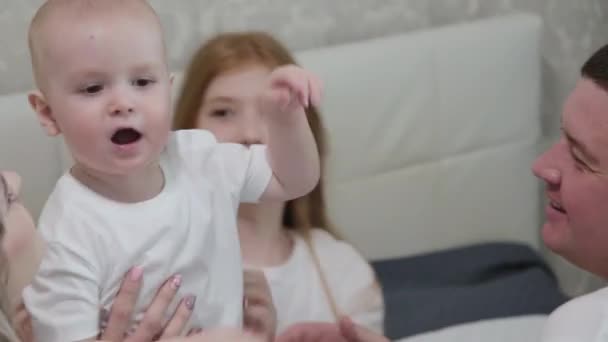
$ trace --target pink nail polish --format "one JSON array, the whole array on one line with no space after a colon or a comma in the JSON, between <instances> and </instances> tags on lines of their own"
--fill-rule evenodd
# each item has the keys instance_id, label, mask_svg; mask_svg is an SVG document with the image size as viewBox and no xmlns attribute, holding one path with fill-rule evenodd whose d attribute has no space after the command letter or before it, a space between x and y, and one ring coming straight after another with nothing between
<instances>
[{"instance_id":1,"label":"pink nail polish","mask_svg":"<svg viewBox=\"0 0 608 342\"><path fill-rule=\"evenodd\" d=\"M186 307L190 310L193 310L196 302L196 296L192 295L190 295L186 297L185 302Z\"/></svg>"},{"instance_id":2,"label":"pink nail polish","mask_svg":"<svg viewBox=\"0 0 608 342\"><path fill-rule=\"evenodd\" d=\"M172 281L172 287L173 289L177 289L181 286L182 280L182 279L181 275L174 275Z\"/></svg>"}]
</instances>

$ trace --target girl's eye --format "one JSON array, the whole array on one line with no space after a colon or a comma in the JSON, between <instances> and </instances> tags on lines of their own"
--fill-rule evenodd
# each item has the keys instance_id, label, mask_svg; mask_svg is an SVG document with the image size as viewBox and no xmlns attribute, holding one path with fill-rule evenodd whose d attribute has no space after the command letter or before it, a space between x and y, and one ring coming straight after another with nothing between
<instances>
[{"instance_id":1,"label":"girl's eye","mask_svg":"<svg viewBox=\"0 0 608 342\"><path fill-rule=\"evenodd\" d=\"M224 109L222 109L212 110L211 115L213 117L224 117L228 116L229 112L228 110Z\"/></svg>"}]
</instances>

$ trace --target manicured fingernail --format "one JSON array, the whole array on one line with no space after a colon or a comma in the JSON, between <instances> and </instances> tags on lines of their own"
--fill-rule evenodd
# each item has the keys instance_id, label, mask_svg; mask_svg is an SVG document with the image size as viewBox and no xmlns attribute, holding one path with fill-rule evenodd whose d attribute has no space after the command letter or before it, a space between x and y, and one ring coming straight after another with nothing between
<instances>
[{"instance_id":1,"label":"manicured fingernail","mask_svg":"<svg viewBox=\"0 0 608 342\"><path fill-rule=\"evenodd\" d=\"M136 281L140 280L143 274L143 268L140 266L136 266L132 268L130 272L130 279L134 281Z\"/></svg>"},{"instance_id":2,"label":"manicured fingernail","mask_svg":"<svg viewBox=\"0 0 608 342\"><path fill-rule=\"evenodd\" d=\"M171 285L173 289L178 289L181 285L182 279L181 275L177 274L179 275L174 275L172 281Z\"/></svg>"},{"instance_id":3,"label":"manicured fingernail","mask_svg":"<svg viewBox=\"0 0 608 342\"><path fill-rule=\"evenodd\" d=\"M193 310L196 302L196 296L192 295L190 295L185 298L185 302L186 306L189 310Z\"/></svg>"}]
</instances>

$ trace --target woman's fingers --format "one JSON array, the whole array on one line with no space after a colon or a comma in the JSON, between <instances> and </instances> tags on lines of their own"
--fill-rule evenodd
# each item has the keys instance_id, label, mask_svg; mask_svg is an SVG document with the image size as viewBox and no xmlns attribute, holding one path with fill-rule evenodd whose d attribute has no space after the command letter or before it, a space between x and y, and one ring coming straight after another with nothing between
<instances>
[{"instance_id":1,"label":"woman's fingers","mask_svg":"<svg viewBox=\"0 0 608 342\"><path fill-rule=\"evenodd\" d=\"M23 341L33 341L33 332L31 322L31 317L28 312L23 303L21 303L16 309L14 317L14 321L13 325L14 325L17 336Z\"/></svg>"},{"instance_id":2,"label":"woman's fingers","mask_svg":"<svg viewBox=\"0 0 608 342\"><path fill-rule=\"evenodd\" d=\"M112 341L123 341L126 332L129 327L135 304L141 288L143 273L143 268L136 266L131 269L123 280L120 288L109 312L106 317L102 317L101 325L102 329L101 339Z\"/></svg>"},{"instance_id":3,"label":"woman's fingers","mask_svg":"<svg viewBox=\"0 0 608 342\"><path fill-rule=\"evenodd\" d=\"M355 324L351 319L347 317L342 317L339 322L340 330L345 338L350 342L390 342L387 338L359 325Z\"/></svg>"},{"instance_id":4,"label":"woman's fingers","mask_svg":"<svg viewBox=\"0 0 608 342\"><path fill-rule=\"evenodd\" d=\"M173 315L169 321L166 325L161 335L161 339L164 338L173 337L181 335L184 329L190 318L194 307L195 301L195 297L191 295L184 298L181 301ZM190 334L195 334L199 332L199 329L191 329Z\"/></svg>"},{"instance_id":5,"label":"woman's fingers","mask_svg":"<svg viewBox=\"0 0 608 342\"><path fill-rule=\"evenodd\" d=\"M128 340L130 342L147 342L162 334L165 322L166 313L178 290L181 285L181 275L174 275L160 288L152 302L146 311L143 318L133 333Z\"/></svg>"}]
</instances>

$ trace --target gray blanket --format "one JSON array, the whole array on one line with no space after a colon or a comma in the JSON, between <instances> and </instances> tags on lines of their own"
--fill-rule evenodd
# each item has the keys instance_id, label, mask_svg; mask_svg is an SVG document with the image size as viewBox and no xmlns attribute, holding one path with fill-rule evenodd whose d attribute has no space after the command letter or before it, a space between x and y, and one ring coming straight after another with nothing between
<instances>
[{"instance_id":1,"label":"gray blanket","mask_svg":"<svg viewBox=\"0 0 608 342\"><path fill-rule=\"evenodd\" d=\"M511 243L487 243L405 258L377 261L373 263L384 292L386 312L385 323L385 333L389 338L396 339L453 325L486 319L531 314L548 314L568 299L560 290L554 275L542 258L533 250L526 245Z\"/></svg>"}]
</instances>

